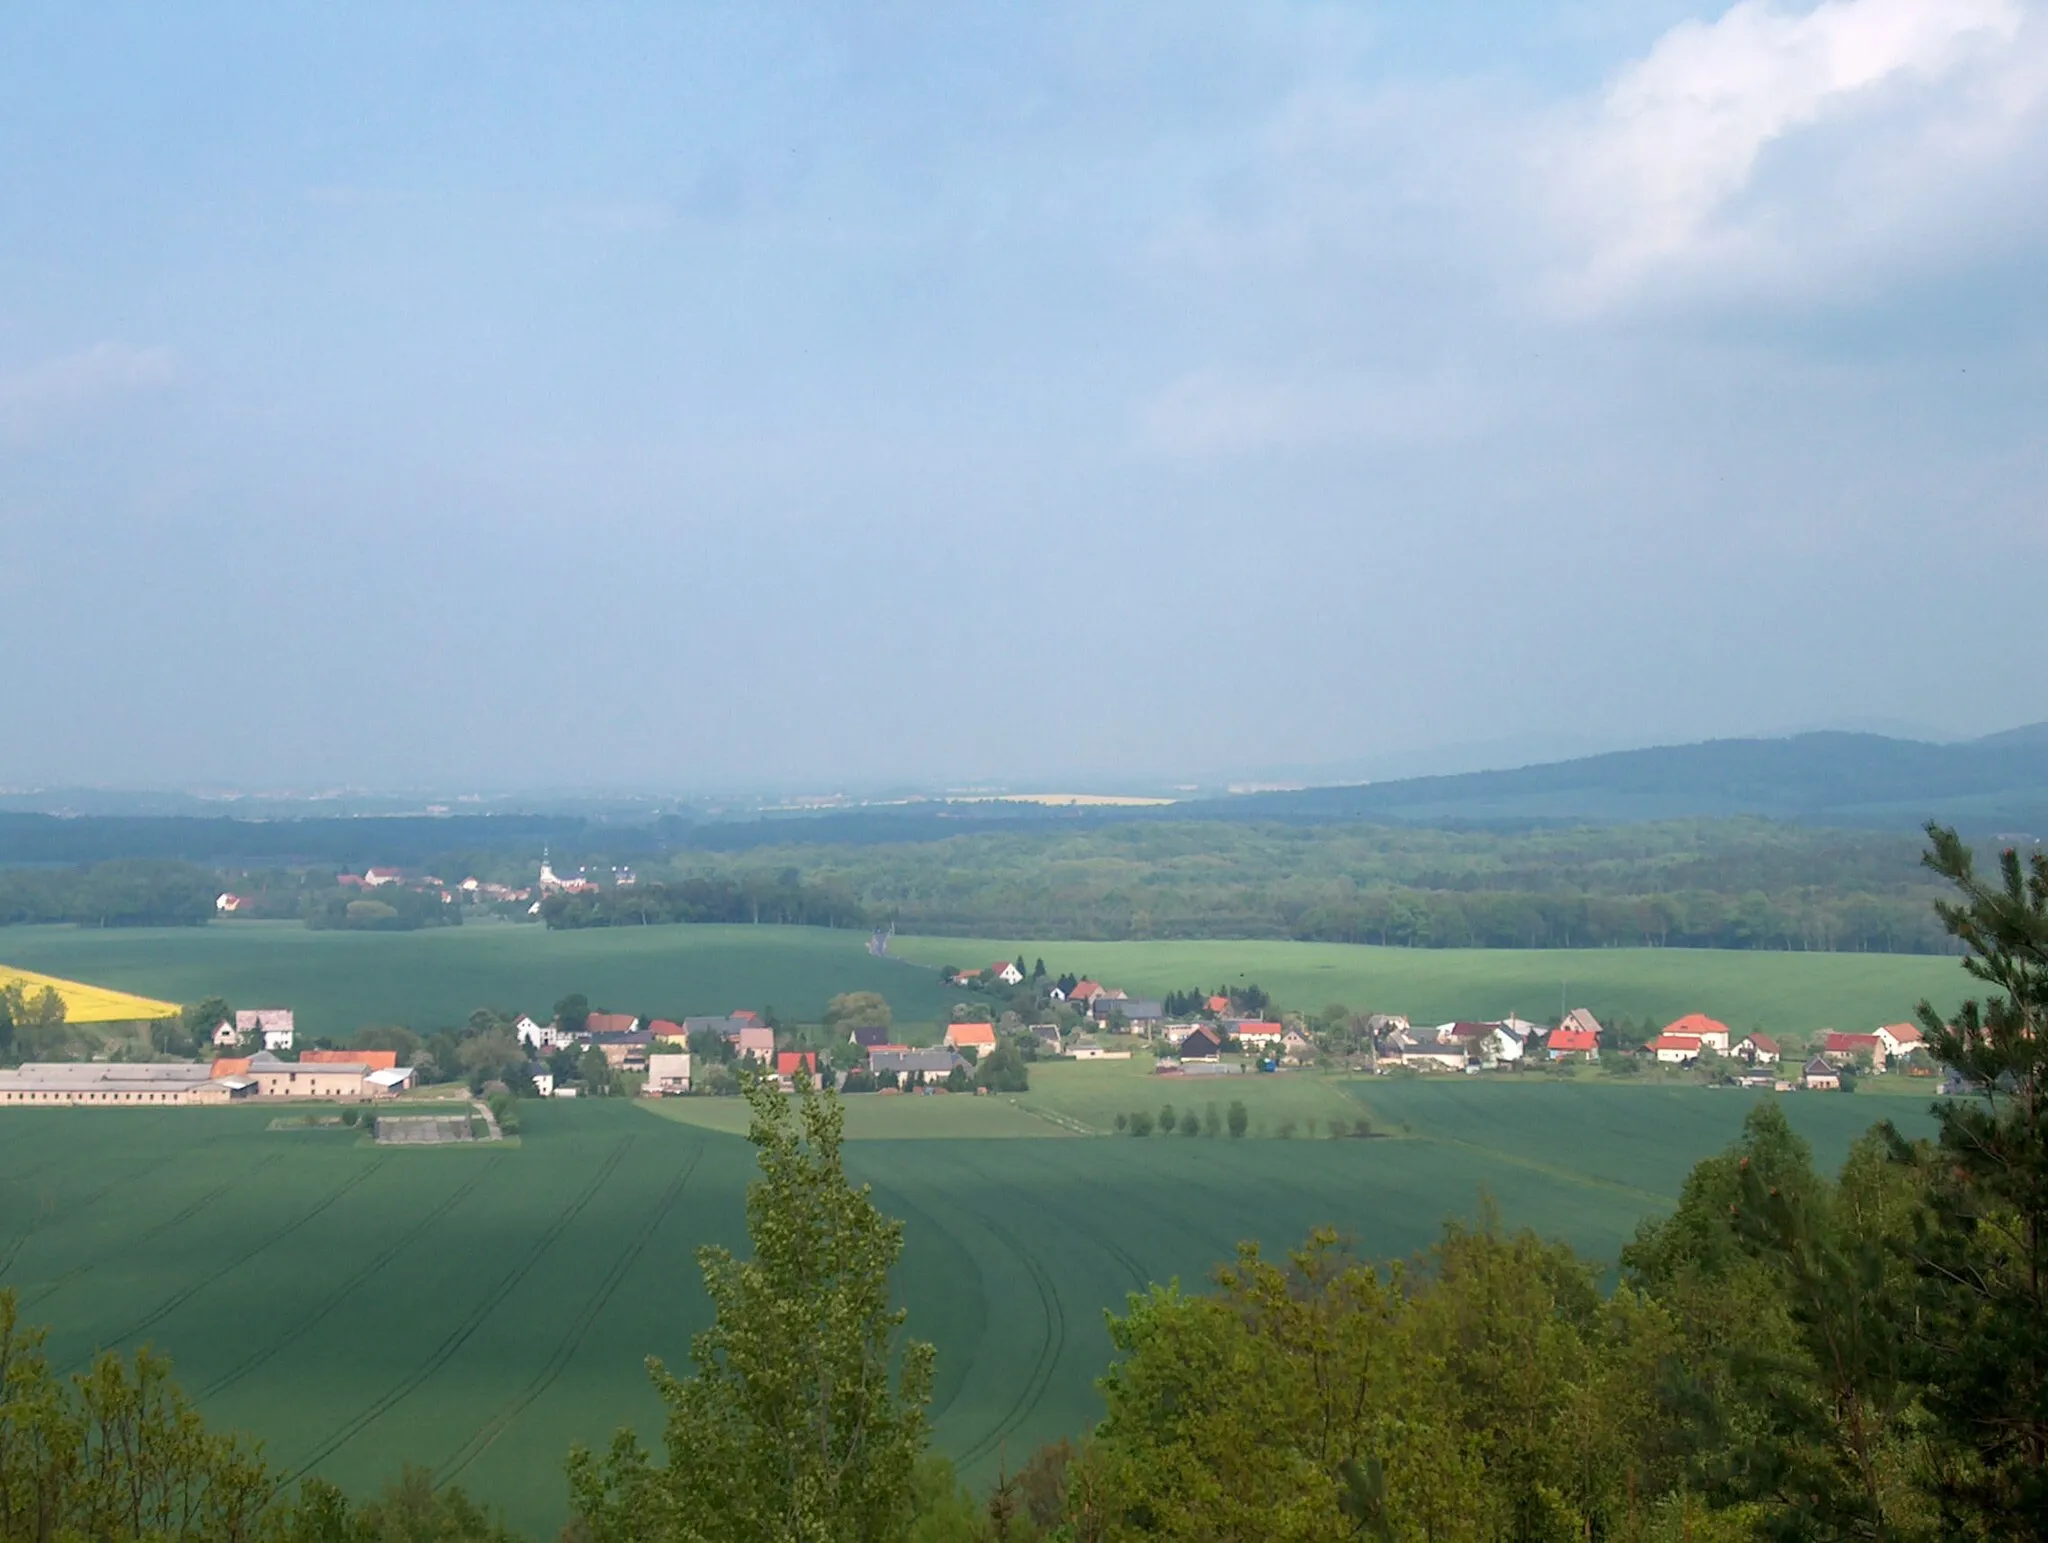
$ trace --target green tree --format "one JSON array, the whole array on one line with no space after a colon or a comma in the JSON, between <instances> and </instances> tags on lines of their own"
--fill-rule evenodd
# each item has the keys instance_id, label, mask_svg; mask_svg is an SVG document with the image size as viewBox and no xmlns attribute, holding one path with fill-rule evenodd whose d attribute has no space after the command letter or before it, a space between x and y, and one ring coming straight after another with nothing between
<instances>
[{"instance_id":1,"label":"green tree","mask_svg":"<svg viewBox=\"0 0 2048 1543\"><path fill-rule=\"evenodd\" d=\"M791 1101L764 1077L749 1077L746 1089L760 1170L747 1199L750 1260L709 1245L698 1256L716 1319L692 1341L692 1374L681 1378L650 1361L657 1390L668 1410L665 1464L656 1466L631 1431L620 1431L604 1459L578 1448L568 1464L572 1497L595 1543L649 1540L732 1543L897 1543L914 1517L913 1477L925 1445L933 1359L931 1346L902 1339L903 1311L890 1306L889 1275L902 1249L902 1225L884 1216L845 1176L841 1156L843 1110L836 1096L807 1090Z\"/></svg>"},{"instance_id":2,"label":"green tree","mask_svg":"<svg viewBox=\"0 0 2048 1543\"><path fill-rule=\"evenodd\" d=\"M1971 850L1953 831L1930 825L1926 865L1953 885L1957 898L1936 905L1943 927L1966 948L1963 968L1990 990L1946 1021L1924 1002L1919 1009L1933 1055L1976 1088L1974 1096L1939 1103L1936 1150L1922 1159L1928 1182L1929 1208L1909 1250L1919 1281L1915 1325L1940 1452L1938 1492L1953 1531L1988 1537L2048 1535L2048 854L2002 852L1995 879L1979 876Z\"/></svg>"},{"instance_id":3,"label":"green tree","mask_svg":"<svg viewBox=\"0 0 2048 1543\"><path fill-rule=\"evenodd\" d=\"M566 1032L572 1034L581 1033L586 1026L591 1010L587 996L582 993L572 993L554 1004L554 1021Z\"/></svg>"},{"instance_id":4,"label":"green tree","mask_svg":"<svg viewBox=\"0 0 2048 1543\"><path fill-rule=\"evenodd\" d=\"M1128 1121L1130 1133L1137 1137L1148 1137L1152 1132L1154 1125L1153 1115L1145 1111L1139 1110L1131 1113Z\"/></svg>"},{"instance_id":5,"label":"green tree","mask_svg":"<svg viewBox=\"0 0 2048 1543\"><path fill-rule=\"evenodd\" d=\"M975 1081L978 1085L1000 1093L1019 1093L1028 1091L1029 1083L1028 1069L1022 1056L1013 1042L1005 1040L976 1066Z\"/></svg>"},{"instance_id":6,"label":"green tree","mask_svg":"<svg viewBox=\"0 0 2048 1543\"><path fill-rule=\"evenodd\" d=\"M1211 1138L1220 1135L1223 1129L1222 1118L1215 1103L1211 1102L1206 1107L1203 1117L1203 1133Z\"/></svg>"},{"instance_id":7,"label":"green tree","mask_svg":"<svg viewBox=\"0 0 2048 1543\"><path fill-rule=\"evenodd\" d=\"M893 1026L893 1013L886 999L877 992L861 991L835 995L828 1004L823 1017L823 1026L830 1037L845 1040L857 1029L865 1028L887 1030Z\"/></svg>"},{"instance_id":8,"label":"green tree","mask_svg":"<svg viewBox=\"0 0 2048 1543\"><path fill-rule=\"evenodd\" d=\"M20 978L0 984L0 1019L9 1051L25 1060L46 1059L61 1053L68 1039L66 1027L67 1011L61 996L51 986L32 991Z\"/></svg>"},{"instance_id":9,"label":"green tree","mask_svg":"<svg viewBox=\"0 0 2048 1543\"><path fill-rule=\"evenodd\" d=\"M486 1082L506 1079L526 1064L528 1057L525 1049L509 1029L498 1027L464 1040L457 1051L457 1061L473 1087L480 1088Z\"/></svg>"},{"instance_id":10,"label":"green tree","mask_svg":"<svg viewBox=\"0 0 2048 1543\"><path fill-rule=\"evenodd\" d=\"M1228 1107L1226 1118L1229 1135L1233 1138L1242 1138L1246 1133L1249 1123L1249 1115L1247 1107L1242 1100L1233 1099Z\"/></svg>"},{"instance_id":11,"label":"green tree","mask_svg":"<svg viewBox=\"0 0 2048 1543\"><path fill-rule=\"evenodd\" d=\"M1194 1108L1190 1107L1182 1111L1178 1124L1178 1131L1180 1135L1189 1137L1198 1136L1201 1130L1201 1121Z\"/></svg>"},{"instance_id":12,"label":"green tree","mask_svg":"<svg viewBox=\"0 0 2048 1543\"><path fill-rule=\"evenodd\" d=\"M178 1021L184 1043L195 1048L201 1055L209 1053L215 1030L224 1023L233 1024L236 1015L228 1000L218 996L210 996L202 1001L182 1007Z\"/></svg>"}]
</instances>

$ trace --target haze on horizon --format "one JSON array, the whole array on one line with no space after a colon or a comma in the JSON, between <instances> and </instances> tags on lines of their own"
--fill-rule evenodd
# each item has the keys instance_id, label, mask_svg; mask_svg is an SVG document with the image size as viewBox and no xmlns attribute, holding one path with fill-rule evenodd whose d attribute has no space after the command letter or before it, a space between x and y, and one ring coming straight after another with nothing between
<instances>
[{"instance_id":1,"label":"haze on horizon","mask_svg":"<svg viewBox=\"0 0 2048 1543\"><path fill-rule=\"evenodd\" d=\"M678 787L897 779L1077 782L1421 758L1482 744L1562 753L1811 725L1890 725L1960 737L2048 717L2038 634L2048 508L2048 0L1492 4L607 7L56 6L0 8L0 711L0 783Z\"/></svg>"}]
</instances>

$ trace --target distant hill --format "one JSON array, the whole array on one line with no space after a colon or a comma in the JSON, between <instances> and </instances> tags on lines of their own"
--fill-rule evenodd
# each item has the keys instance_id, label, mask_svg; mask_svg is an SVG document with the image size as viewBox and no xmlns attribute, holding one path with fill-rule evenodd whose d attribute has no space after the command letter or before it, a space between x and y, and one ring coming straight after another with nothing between
<instances>
[{"instance_id":1,"label":"distant hill","mask_svg":"<svg viewBox=\"0 0 2048 1543\"><path fill-rule=\"evenodd\" d=\"M1523 768L1261 794L1180 807L1182 816L1295 822L1378 821L1424 825L1586 821L1606 822L1747 815L1846 827L1911 828L1934 818L1977 832L2048 832L2048 724L2038 724L1959 744L1936 744L1867 734L1824 732L1769 739L1733 739L1612 753Z\"/></svg>"}]
</instances>

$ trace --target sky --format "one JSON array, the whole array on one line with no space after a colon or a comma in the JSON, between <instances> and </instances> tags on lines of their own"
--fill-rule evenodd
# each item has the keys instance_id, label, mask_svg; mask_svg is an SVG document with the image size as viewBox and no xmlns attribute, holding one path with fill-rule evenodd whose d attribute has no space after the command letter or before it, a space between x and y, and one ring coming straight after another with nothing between
<instances>
[{"instance_id":1,"label":"sky","mask_svg":"<svg viewBox=\"0 0 2048 1543\"><path fill-rule=\"evenodd\" d=\"M1256 4L360 4L73 6L0 2L0 723L0 784L692 787L916 781L1095 786L1295 767L1450 763L1829 725L1963 736L2048 717L2041 631L2048 511L2048 0Z\"/></svg>"}]
</instances>

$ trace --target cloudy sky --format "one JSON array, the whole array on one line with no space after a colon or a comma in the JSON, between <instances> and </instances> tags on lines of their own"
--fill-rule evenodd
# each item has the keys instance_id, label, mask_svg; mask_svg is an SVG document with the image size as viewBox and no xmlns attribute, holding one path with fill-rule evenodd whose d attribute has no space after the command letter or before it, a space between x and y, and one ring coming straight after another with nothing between
<instances>
[{"instance_id":1,"label":"cloudy sky","mask_svg":"<svg viewBox=\"0 0 2048 1543\"><path fill-rule=\"evenodd\" d=\"M1892 725L1958 736L2048 717L2041 637L2048 524L2048 14L2045 0L1557 0L1551 4L933 4L61 6L0 6L0 722L0 782L704 786L742 781L1095 780L1621 745L1818 725Z\"/></svg>"}]
</instances>

